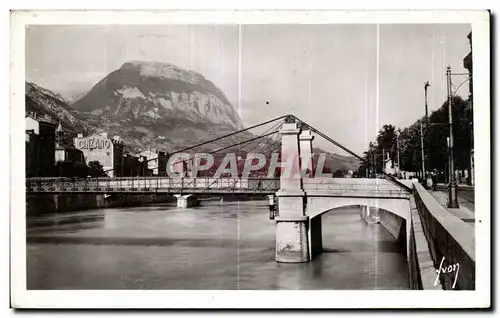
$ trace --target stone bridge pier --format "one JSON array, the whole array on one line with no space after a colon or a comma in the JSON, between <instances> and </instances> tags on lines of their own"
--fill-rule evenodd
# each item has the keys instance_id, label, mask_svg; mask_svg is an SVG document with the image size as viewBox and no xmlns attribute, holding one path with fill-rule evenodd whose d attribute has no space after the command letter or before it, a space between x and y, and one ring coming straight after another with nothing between
<instances>
[{"instance_id":1,"label":"stone bridge pier","mask_svg":"<svg viewBox=\"0 0 500 318\"><path fill-rule=\"evenodd\" d=\"M180 208L184 208L193 207L198 205L198 201L196 197L194 195L190 194L185 195L181 194L175 194L177 195L173 195L177 198L177 207Z\"/></svg>"},{"instance_id":2,"label":"stone bridge pier","mask_svg":"<svg viewBox=\"0 0 500 318\"><path fill-rule=\"evenodd\" d=\"M313 137L308 129L302 131L296 122L285 122L280 131L282 138L280 189L276 194L278 210L276 220L276 261L289 263L308 262L315 256L321 253L323 249L322 232L322 214L334 209L347 206L359 206L361 218L368 223L380 223L385 227L390 227L393 235L405 241L409 240L410 210L409 194L386 180L376 179L349 179L326 177L312 177L312 143Z\"/></svg>"},{"instance_id":3,"label":"stone bridge pier","mask_svg":"<svg viewBox=\"0 0 500 318\"><path fill-rule=\"evenodd\" d=\"M302 187L302 179L300 174L301 164L300 166L299 135L301 131L296 122L285 122L280 131L282 139L282 147L281 151L282 159L282 170L280 182L280 190L276 193L279 209L279 213L276 219L276 261L281 262L306 262L310 260L309 249L309 219L305 214L305 193Z\"/></svg>"},{"instance_id":4,"label":"stone bridge pier","mask_svg":"<svg viewBox=\"0 0 500 318\"><path fill-rule=\"evenodd\" d=\"M379 208L376 206L362 205L360 208L360 214L363 220L370 224L380 223L380 217Z\"/></svg>"}]
</instances>

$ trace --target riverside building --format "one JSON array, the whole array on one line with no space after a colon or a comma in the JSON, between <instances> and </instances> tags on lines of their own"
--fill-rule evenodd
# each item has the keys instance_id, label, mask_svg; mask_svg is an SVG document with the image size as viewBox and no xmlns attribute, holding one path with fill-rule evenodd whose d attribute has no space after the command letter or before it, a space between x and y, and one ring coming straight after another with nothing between
<instances>
[{"instance_id":1,"label":"riverside building","mask_svg":"<svg viewBox=\"0 0 500 318\"><path fill-rule=\"evenodd\" d=\"M107 137L107 133L102 133L100 134L95 134L85 137L81 134L74 138L74 146L83 152L84 158L87 165L92 161L98 161L103 167L103 169L110 177L123 175L124 157L123 151L124 147L123 141L121 141L119 136L114 136L112 139Z\"/></svg>"}]
</instances>

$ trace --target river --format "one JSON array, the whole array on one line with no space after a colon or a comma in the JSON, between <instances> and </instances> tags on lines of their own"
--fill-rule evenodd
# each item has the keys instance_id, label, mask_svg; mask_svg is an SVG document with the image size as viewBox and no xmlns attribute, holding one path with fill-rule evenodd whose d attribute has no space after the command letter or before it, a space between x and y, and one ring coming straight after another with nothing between
<instances>
[{"instance_id":1,"label":"river","mask_svg":"<svg viewBox=\"0 0 500 318\"><path fill-rule=\"evenodd\" d=\"M344 208L333 210L323 215L323 242L324 252L309 263L287 264L275 262L275 222L269 219L266 201L245 201L241 202L204 202L202 207L179 209L170 204L129 208L116 208L69 213L28 219L27 233L27 289L261 289L408 289L408 274L405 254L401 253L394 238L379 224L366 224L360 217L358 208Z\"/></svg>"}]
</instances>

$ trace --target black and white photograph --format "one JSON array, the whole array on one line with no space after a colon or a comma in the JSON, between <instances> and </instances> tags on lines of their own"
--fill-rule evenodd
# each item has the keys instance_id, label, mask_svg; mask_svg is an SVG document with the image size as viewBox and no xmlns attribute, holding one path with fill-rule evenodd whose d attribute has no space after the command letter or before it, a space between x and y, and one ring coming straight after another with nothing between
<instances>
[{"instance_id":1,"label":"black and white photograph","mask_svg":"<svg viewBox=\"0 0 500 318\"><path fill-rule=\"evenodd\" d=\"M490 307L490 139L489 15L488 11L360 13L274 13L259 12L209 13L151 12L15 11L11 12L11 141L11 247L12 306L22 308L59 307L210 307L209 301L229 307L269 307L275 297L277 307L328 306L332 308L421 307ZM225 293L241 300L239 306L223 300ZM258 292L254 299L246 299L249 291ZM145 293L119 296L121 291ZM294 292L289 299L278 290ZM457 291L464 302L456 303Z\"/></svg>"}]
</instances>

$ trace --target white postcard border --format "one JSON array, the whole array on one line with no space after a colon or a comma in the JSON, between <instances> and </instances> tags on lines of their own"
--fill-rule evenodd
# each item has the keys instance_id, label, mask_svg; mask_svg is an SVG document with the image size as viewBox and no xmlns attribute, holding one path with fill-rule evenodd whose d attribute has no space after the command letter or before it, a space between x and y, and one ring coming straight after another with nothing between
<instances>
[{"instance_id":1,"label":"white postcard border","mask_svg":"<svg viewBox=\"0 0 500 318\"><path fill-rule=\"evenodd\" d=\"M420 307L486 307L490 305L491 218L490 195L490 69L489 14L485 11L287 11L175 11L168 12L149 11L24 11L12 13L11 19L11 203L11 293L13 306L27 308L226 308L366 308L393 307L397 308ZM476 291L471 291L174 291L75 291L26 291L25 185L24 124L25 25L34 24L161 24L165 23L180 24L235 24L294 23L311 24L334 23L471 23L473 36L474 90L474 120L476 179Z\"/></svg>"}]
</instances>

